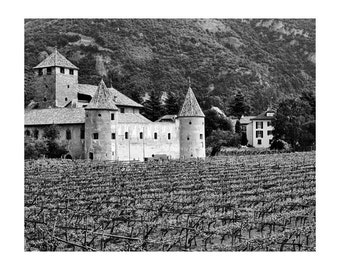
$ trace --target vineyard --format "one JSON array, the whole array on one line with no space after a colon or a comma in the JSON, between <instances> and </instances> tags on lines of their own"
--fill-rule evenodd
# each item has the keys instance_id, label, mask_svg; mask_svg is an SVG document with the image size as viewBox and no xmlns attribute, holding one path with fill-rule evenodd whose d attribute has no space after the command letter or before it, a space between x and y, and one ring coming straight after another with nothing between
<instances>
[{"instance_id":1,"label":"vineyard","mask_svg":"<svg viewBox=\"0 0 340 270\"><path fill-rule=\"evenodd\" d=\"M316 251L315 231L315 152L302 152L300 153L280 153L268 155L248 155L232 156L201 160L136 163L90 162L82 160L49 160L25 161L25 251L56 251Z\"/></svg>"}]
</instances>

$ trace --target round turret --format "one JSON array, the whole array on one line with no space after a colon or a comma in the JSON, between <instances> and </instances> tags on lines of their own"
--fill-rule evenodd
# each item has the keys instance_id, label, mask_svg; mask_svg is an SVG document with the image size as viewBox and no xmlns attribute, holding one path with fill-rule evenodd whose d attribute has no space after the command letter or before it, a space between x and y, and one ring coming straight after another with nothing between
<instances>
[{"instance_id":1,"label":"round turret","mask_svg":"<svg viewBox=\"0 0 340 270\"><path fill-rule=\"evenodd\" d=\"M201 109L191 88L189 87L186 97L181 110L178 116L179 121L180 137L180 158L205 158L205 117Z\"/></svg>"}]
</instances>

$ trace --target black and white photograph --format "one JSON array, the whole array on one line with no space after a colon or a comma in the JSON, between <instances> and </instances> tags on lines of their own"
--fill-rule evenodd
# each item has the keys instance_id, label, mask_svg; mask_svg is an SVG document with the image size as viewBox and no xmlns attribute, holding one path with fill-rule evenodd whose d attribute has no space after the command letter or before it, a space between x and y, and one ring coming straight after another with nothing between
<instances>
[{"instance_id":1,"label":"black and white photograph","mask_svg":"<svg viewBox=\"0 0 340 270\"><path fill-rule=\"evenodd\" d=\"M337 183L337 133L336 112L337 94L332 95L329 91L337 72L326 60L336 63L335 41L328 42L328 34L335 35L335 27L327 27L325 21L334 21L335 16L319 15L316 5L311 4L310 12L283 7L283 12L264 12L262 3L248 5L243 12L223 11L229 6L224 3L196 13L194 4L183 3L183 9L176 2L149 10L149 2L119 14L120 5L110 13L115 4L92 3L89 10L74 10L76 4L70 2L70 6L55 3L29 12L23 12L2 28L12 28L14 41L8 31L4 32L2 45L12 42L17 54L5 49L6 61L3 65L5 71L12 74L7 80L12 97L4 96L3 129L4 159L8 162L3 171L3 222L5 235L4 250L18 254L14 268L42 269L51 264L51 269L139 268L154 269L236 267L240 269L312 269L330 265L338 242L336 205ZM169 15L162 11L173 5ZM104 10L94 13L94 7Z\"/></svg>"}]
</instances>

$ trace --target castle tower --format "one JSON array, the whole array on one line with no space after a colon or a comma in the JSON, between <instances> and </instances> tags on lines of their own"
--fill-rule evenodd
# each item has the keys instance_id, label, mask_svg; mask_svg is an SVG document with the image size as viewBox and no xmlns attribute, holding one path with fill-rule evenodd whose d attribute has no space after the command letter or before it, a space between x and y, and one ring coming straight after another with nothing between
<instances>
[{"instance_id":1,"label":"castle tower","mask_svg":"<svg viewBox=\"0 0 340 270\"><path fill-rule=\"evenodd\" d=\"M205 158L205 124L204 119L205 117L190 86L185 98L185 100L178 116L179 121L180 137L180 158Z\"/></svg>"},{"instance_id":2,"label":"castle tower","mask_svg":"<svg viewBox=\"0 0 340 270\"><path fill-rule=\"evenodd\" d=\"M114 147L112 135L115 129L116 123L117 123L118 109L115 104L113 94L106 86L102 79L90 103L85 109L85 151L86 159L103 160L114 160Z\"/></svg>"},{"instance_id":3,"label":"castle tower","mask_svg":"<svg viewBox=\"0 0 340 270\"><path fill-rule=\"evenodd\" d=\"M77 99L78 77L78 68L69 61L55 49L55 51L39 64L34 67L35 75L33 84L34 90L35 101L39 103L39 108L58 107L63 107L74 99Z\"/></svg>"}]
</instances>

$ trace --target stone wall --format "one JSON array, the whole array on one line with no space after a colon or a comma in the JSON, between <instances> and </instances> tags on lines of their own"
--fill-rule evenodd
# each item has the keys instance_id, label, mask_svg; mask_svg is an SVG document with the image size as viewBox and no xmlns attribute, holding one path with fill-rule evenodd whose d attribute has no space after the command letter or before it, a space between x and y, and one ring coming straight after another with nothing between
<instances>
[{"instance_id":1,"label":"stone wall","mask_svg":"<svg viewBox=\"0 0 340 270\"><path fill-rule=\"evenodd\" d=\"M63 107L72 100L77 99L78 77L78 72L77 70L73 70L74 74L73 75L69 74L69 69L65 68L64 69L64 73L60 73L60 67L56 67L56 73L55 71L56 81L56 106L59 107Z\"/></svg>"}]
</instances>

